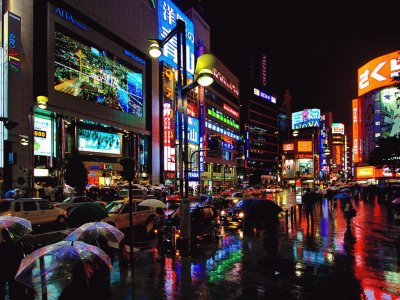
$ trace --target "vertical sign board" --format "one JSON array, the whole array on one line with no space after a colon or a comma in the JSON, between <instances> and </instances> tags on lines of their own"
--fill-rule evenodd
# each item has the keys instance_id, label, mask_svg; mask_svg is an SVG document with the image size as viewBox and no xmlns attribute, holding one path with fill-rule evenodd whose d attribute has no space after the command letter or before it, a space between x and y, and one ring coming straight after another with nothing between
<instances>
[{"instance_id":1,"label":"vertical sign board","mask_svg":"<svg viewBox=\"0 0 400 300\"><path fill-rule=\"evenodd\" d=\"M164 66L163 71L163 124L164 132L163 130L164 167L164 171L175 171L175 154L174 119L174 72L170 69Z\"/></svg>"},{"instance_id":2,"label":"vertical sign board","mask_svg":"<svg viewBox=\"0 0 400 300\"><path fill-rule=\"evenodd\" d=\"M376 143L381 136L381 121L382 123L381 116L381 110L380 93L375 91L374 96L374 133L375 141Z\"/></svg>"},{"instance_id":3,"label":"vertical sign board","mask_svg":"<svg viewBox=\"0 0 400 300\"><path fill-rule=\"evenodd\" d=\"M352 102L352 110L353 130L353 162L355 163L360 162L359 132L359 99L353 99Z\"/></svg>"},{"instance_id":4,"label":"vertical sign board","mask_svg":"<svg viewBox=\"0 0 400 300\"><path fill-rule=\"evenodd\" d=\"M158 3L158 9L159 31L158 38L162 40L166 37L171 30L175 28L178 18L184 21L186 25L186 52L187 56L186 58L188 77L193 79L193 77L195 66L194 43L194 24L171 0L163 0ZM177 36L175 35L163 46L163 52L159 61L163 61L175 69L178 69L177 52Z\"/></svg>"},{"instance_id":5,"label":"vertical sign board","mask_svg":"<svg viewBox=\"0 0 400 300\"><path fill-rule=\"evenodd\" d=\"M205 108L204 93L204 88L203 86L199 86L199 107L200 105L199 111L200 116L199 133L200 138L199 139L199 149L205 149L206 145L204 140L205 132L205 112L206 106ZM199 154L199 171L200 173L204 172L204 151L200 151Z\"/></svg>"},{"instance_id":6,"label":"vertical sign board","mask_svg":"<svg viewBox=\"0 0 400 300\"><path fill-rule=\"evenodd\" d=\"M6 117L5 111L4 94L5 89L4 82L3 77L4 79L4 66L3 62L4 58L4 51L3 47L0 47L0 117ZM5 131L4 122L0 120L0 168L4 168L4 147ZM0 6L1 8L1 3Z\"/></svg>"}]
</instances>

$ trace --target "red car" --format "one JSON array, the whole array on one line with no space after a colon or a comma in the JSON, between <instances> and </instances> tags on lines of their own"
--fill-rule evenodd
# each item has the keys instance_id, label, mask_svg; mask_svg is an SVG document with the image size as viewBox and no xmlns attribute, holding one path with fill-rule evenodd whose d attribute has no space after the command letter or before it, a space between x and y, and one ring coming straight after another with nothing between
<instances>
[{"instance_id":1,"label":"red car","mask_svg":"<svg viewBox=\"0 0 400 300\"><path fill-rule=\"evenodd\" d=\"M179 207L181 199L180 192L178 191L176 191L171 195L166 196L166 200L167 208L172 209ZM190 202L194 202L197 198L197 196L189 195Z\"/></svg>"}]
</instances>

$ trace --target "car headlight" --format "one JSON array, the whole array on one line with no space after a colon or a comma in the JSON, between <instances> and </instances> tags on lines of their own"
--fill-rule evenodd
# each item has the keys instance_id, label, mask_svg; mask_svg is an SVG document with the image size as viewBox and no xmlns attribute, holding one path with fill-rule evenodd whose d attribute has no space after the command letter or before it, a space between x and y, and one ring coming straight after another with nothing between
<instances>
[{"instance_id":1,"label":"car headlight","mask_svg":"<svg viewBox=\"0 0 400 300\"><path fill-rule=\"evenodd\" d=\"M240 217L238 218L243 218L244 217L244 213L242 212L240 212L238 216Z\"/></svg>"},{"instance_id":2,"label":"car headlight","mask_svg":"<svg viewBox=\"0 0 400 300\"><path fill-rule=\"evenodd\" d=\"M226 214L226 211L224 210L222 210L220 214L223 216L227 215Z\"/></svg>"},{"instance_id":3,"label":"car headlight","mask_svg":"<svg viewBox=\"0 0 400 300\"><path fill-rule=\"evenodd\" d=\"M236 203L238 202L238 199L234 199L233 202Z\"/></svg>"}]
</instances>

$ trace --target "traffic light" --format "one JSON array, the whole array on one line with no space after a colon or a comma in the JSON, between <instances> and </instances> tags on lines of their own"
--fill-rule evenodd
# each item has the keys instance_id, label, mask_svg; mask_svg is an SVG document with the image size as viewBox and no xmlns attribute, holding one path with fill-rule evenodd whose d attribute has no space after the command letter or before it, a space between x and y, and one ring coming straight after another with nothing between
<instances>
[{"instance_id":1,"label":"traffic light","mask_svg":"<svg viewBox=\"0 0 400 300\"><path fill-rule=\"evenodd\" d=\"M209 155L207 156L217 157L221 152L221 139L217 136L213 135L209 137L208 142L208 148L209 150L207 154Z\"/></svg>"},{"instance_id":2,"label":"traffic light","mask_svg":"<svg viewBox=\"0 0 400 300\"><path fill-rule=\"evenodd\" d=\"M128 182L132 181L135 175L136 167L135 161L133 158L127 157L126 158L122 158L120 161L120 165L122 165L123 169L121 176L127 180Z\"/></svg>"}]
</instances>

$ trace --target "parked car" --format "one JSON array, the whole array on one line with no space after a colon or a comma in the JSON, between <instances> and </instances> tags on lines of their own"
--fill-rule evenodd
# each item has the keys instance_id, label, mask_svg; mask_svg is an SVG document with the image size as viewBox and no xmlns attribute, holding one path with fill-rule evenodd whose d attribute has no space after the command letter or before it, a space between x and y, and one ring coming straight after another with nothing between
<instances>
[{"instance_id":1,"label":"parked car","mask_svg":"<svg viewBox=\"0 0 400 300\"><path fill-rule=\"evenodd\" d=\"M66 210L68 213L68 209L69 210L78 204L83 203L91 202L95 202L101 204L105 206L107 205L107 202L101 201L97 201L89 197L85 196L73 196L65 199L63 202L59 203L53 203L55 206Z\"/></svg>"},{"instance_id":2,"label":"parked car","mask_svg":"<svg viewBox=\"0 0 400 300\"><path fill-rule=\"evenodd\" d=\"M36 225L48 223L55 223L61 226L65 224L66 216L66 210L52 205L50 201L46 199L38 198L18 198L16 199L4 199L0 200L0 215L6 215L24 218L30 221L32 225Z\"/></svg>"},{"instance_id":3,"label":"parked car","mask_svg":"<svg viewBox=\"0 0 400 300\"><path fill-rule=\"evenodd\" d=\"M212 225L218 227L218 216L217 212L214 207L208 205L204 205L197 203L191 203L190 208L190 221L191 239L194 240L199 239L203 239L211 237L212 229ZM168 233L174 225L179 233L180 225L180 207L172 213L167 217L165 228L167 238L169 236ZM167 241L170 242L170 239Z\"/></svg>"},{"instance_id":4,"label":"parked car","mask_svg":"<svg viewBox=\"0 0 400 300\"><path fill-rule=\"evenodd\" d=\"M130 208L129 205L129 201L125 200L117 200L110 203L105 207L109 215L108 217L102 220L102 221L110 224L120 229L127 228L129 227L129 212ZM136 204L136 206L134 202L132 207L133 213L133 226L143 225L147 225L154 220L155 216L155 209L151 207L137 205L143 200L141 199L133 199Z\"/></svg>"}]
</instances>

